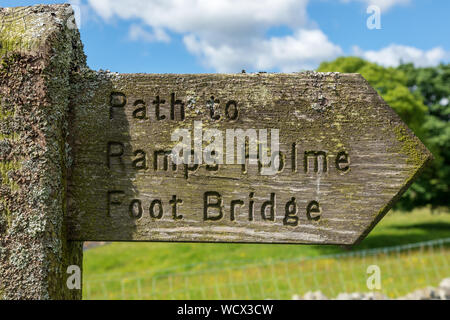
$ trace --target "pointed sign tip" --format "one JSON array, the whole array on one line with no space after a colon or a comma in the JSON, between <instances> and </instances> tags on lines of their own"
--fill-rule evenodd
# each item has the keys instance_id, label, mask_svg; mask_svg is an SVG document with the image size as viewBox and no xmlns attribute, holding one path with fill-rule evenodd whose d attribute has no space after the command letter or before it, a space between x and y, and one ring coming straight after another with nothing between
<instances>
[{"instance_id":1,"label":"pointed sign tip","mask_svg":"<svg viewBox=\"0 0 450 320\"><path fill-rule=\"evenodd\" d=\"M351 247L356 246L367 237L367 236L384 217L422 173L431 163L434 159L433 155L422 142L404 123L395 127L395 131L398 142L400 142L400 153L405 154L407 166L409 168L407 177L398 192L389 202L378 211L374 220L354 242L348 245Z\"/></svg>"}]
</instances>

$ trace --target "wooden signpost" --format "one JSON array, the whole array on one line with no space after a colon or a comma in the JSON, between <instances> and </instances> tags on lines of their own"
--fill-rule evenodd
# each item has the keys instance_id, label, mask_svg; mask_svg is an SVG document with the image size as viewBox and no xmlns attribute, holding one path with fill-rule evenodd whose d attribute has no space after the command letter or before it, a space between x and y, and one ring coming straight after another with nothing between
<instances>
[{"instance_id":1,"label":"wooden signpost","mask_svg":"<svg viewBox=\"0 0 450 320\"><path fill-rule=\"evenodd\" d=\"M0 72L1 119L2 123L0 159L2 174L0 234L1 238L0 295L6 298L79 298L63 287L64 266L81 262L81 251L77 241L160 241L335 244L350 245L360 242L388 211L432 157L430 153L368 83L359 74L317 73L272 74L186 75L119 74L89 71L86 67L77 31L63 25L70 17L67 6L39 6L31 8L2 9L0 36L3 57ZM39 289L29 286L18 292L12 291L27 273ZM174 150L180 143L183 136L185 156L189 161L177 162ZM27 29L21 29L21 19L29 19ZM268 155L269 161L263 162L263 155ZM40 33L38 40L30 35Z\"/></svg>"}]
</instances>

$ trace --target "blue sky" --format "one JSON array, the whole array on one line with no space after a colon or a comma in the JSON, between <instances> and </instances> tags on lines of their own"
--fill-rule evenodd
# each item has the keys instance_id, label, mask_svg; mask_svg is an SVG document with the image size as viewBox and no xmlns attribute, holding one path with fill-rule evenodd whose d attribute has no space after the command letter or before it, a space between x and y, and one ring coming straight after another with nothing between
<instances>
[{"instance_id":1,"label":"blue sky","mask_svg":"<svg viewBox=\"0 0 450 320\"><path fill-rule=\"evenodd\" d=\"M450 1L444 0L257 0L186 0L182 2L173 0L74 0L69 2L75 5L82 38L90 67L94 69L106 69L117 72L181 73L238 72L245 68L248 72L259 71L291 72L316 68L321 61L331 60L344 55L357 55L386 66L395 66L401 61L414 63L420 66L436 65L440 62L450 62L450 18ZM369 29L366 22L374 13L365 11L371 4L380 9L381 29ZM37 4L41 1L1 0L0 5L5 7ZM46 1L46 3L60 3L63 1Z\"/></svg>"}]
</instances>

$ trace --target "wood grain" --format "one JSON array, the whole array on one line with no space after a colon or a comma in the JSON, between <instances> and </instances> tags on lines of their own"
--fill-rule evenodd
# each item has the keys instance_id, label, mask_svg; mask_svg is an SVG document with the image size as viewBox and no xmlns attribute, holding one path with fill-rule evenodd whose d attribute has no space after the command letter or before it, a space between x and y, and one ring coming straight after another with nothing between
<instances>
[{"instance_id":1,"label":"wood grain","mask_svg":"<svg viewBox=\"0 0 450 320\"><path fill-rule=\"evenodd\" d=\"M90 241L158 241L283 243L352 244L361 241L390 208L432 156L394 112L360 75L331 73L204 75L115 74L89 72L80 79L79 94L72 99L70 142L73 163L69 182L68 203L70 239ZM202 121L203 131L214 128L224 132L228 129L278 129L284 169L275 175L261 175L257 165L249 165L244 172L241 165L221 164L218 171L211 171L203 164L198 169L181 165L174 172L170 164L165 171L162 156L155 171L155 152L171 150L176 143L171 141L171 134L177 129L194 130L194 121ZM205 219L205 198L209 204L219 201L222 212L210 205ZM318 171L314 170L314 152L318 155ZM274 200L274 220L271 216L271 200ZM305 151L310 155L305 170ZM181 116L180 103L184 104L185 114ZM235 208L233 220L231 212L232 200ZM171 113L171 100L174 106L174 120ZM323 159L326 154L326 167L322 169ZM265 202L265 215L260 211ZM292 215L286 219L286 209Z\"/></svg>"}]
</instances>

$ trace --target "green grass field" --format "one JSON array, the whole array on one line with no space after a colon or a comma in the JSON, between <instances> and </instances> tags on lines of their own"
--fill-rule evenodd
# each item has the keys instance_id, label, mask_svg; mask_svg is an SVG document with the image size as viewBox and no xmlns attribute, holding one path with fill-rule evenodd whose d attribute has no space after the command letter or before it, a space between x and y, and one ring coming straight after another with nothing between
<instances>
[{"instance_id":1,"label":"green grass field","mask_svg":"<svg viewBox=\"0 0 450 320\"><path fill-rule=\"evenodd\" d=\"M405 273L415 277L416 285L436 285L442 276L450 276L448 265L448 248L439 253L418 251L378 257L376 261L364 260L360 257L354 258L313 260L299 264L298 259L302 257L314 257L366 249L395 246L450 237L450 214L441 212L432 215L428 209L419 209L410 213L390 212L361 244L350 250L336 246L227 244L146 243L115 243L86 251L84 262L84 297L92 299L120 299L155 298L162 299L183 298L187 299L224 298L241 298L245 299L266 298L290 298L293 293L301 294L307 291L320 289L333 297L343 288L352 291L364 289L365 281L355 281L355 279L365 279L366 265L373 263L381 264L388 272L388 276L383 282L385 293L396 297L414 288L410 280L405 280ZM338 279L324 279L331 276Z\"/></svg>"}]
</instances>

